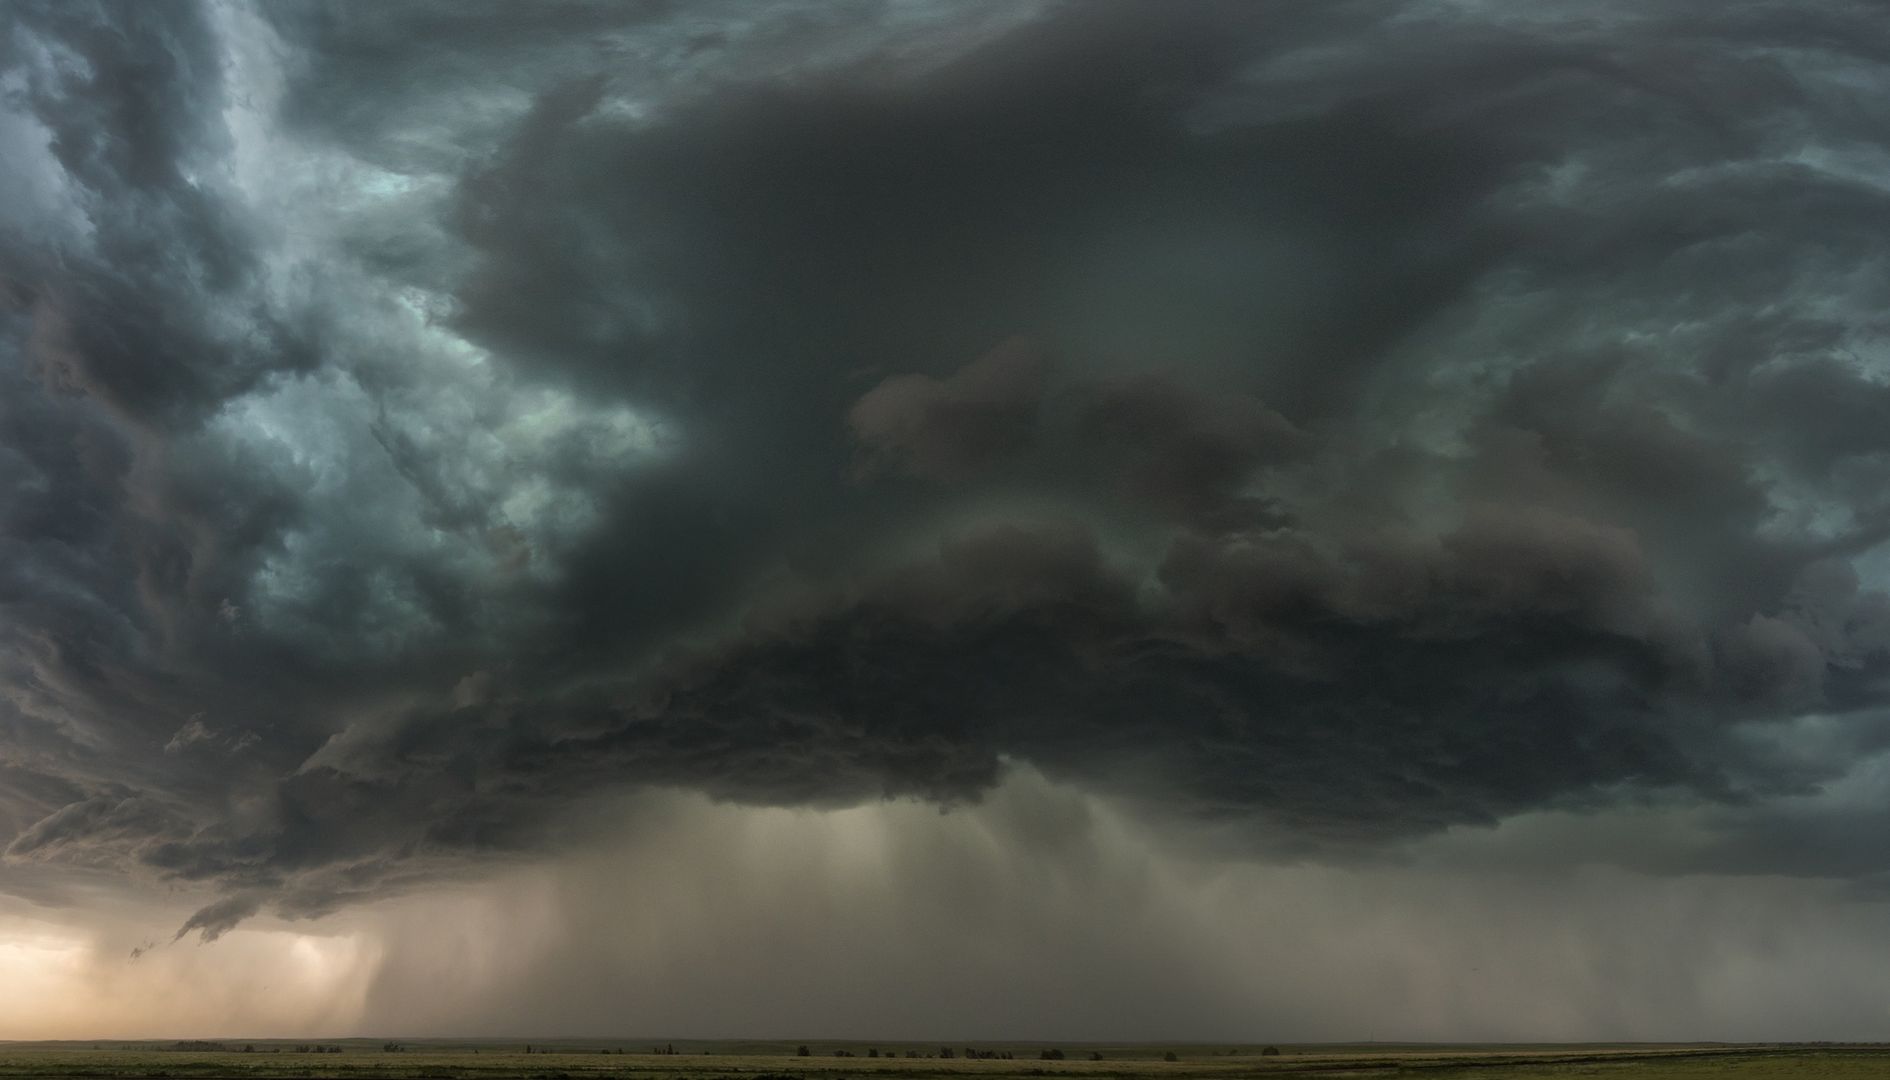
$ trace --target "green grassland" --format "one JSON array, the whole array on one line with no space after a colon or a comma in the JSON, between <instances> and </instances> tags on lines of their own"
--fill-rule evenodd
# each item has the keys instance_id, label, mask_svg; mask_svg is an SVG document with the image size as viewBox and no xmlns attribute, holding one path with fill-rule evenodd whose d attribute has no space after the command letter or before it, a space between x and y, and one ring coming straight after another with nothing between
<instances>
[{"instance_id":1,"label":"green grassland","mask_svg":"<svg viewBox=\"0 0 1890 1080\"><path fill-rule=\"evenodd\" d=\"M969 1046L1001 1056L968 1060L960 1043L951 1059L907 1055L939 1054L938 1044L810 1040L808 1057L797 1056L798 1043L623 1040L577 1040L524 1041L402 1040L398 1051L388 1050L386 1040L221 1040L223 1050L170 1042L0 1043L0 1080L7 1078L343 1078L398 1080L532 1077L547 1080L943 1080L949 1073L980 1080L1068 1076L1069 1080L1241 1080L1271 1077L1367 1078L1400 1076L1420 1080L1501 1080L1506 1077L1707 1080L1878 1080L1890 1076L1890 1045L1568 1045L1562 1046L1280 1045L1275 1055L1258 1045L1061 1044L1062 1060L1044 1060L1045 1043L974 1043Z\"/></svg>"}]
</instances>

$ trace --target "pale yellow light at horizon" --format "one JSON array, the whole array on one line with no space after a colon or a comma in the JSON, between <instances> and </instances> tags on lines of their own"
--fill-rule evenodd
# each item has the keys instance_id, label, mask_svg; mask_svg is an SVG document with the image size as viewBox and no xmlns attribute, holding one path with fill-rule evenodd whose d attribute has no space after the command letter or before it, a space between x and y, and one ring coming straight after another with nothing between
<instances>
[{"instance_id":1,"label":"pale yellow light at horizon","mask_svg":"<svg viewBox=\"0 0 1890 1080\"><path fill-rule=\"evenodd\" d=\"M365 996L382 951L376 943L356 934L317 935L276 928L239 928L208 947L191 940L154 946L135 958L117 929L87 929L20 914L0 913L0 1039L75 1039L221 1037L333 1034L355 1030L362 1020Z\"/></svg>"}]
</instances>

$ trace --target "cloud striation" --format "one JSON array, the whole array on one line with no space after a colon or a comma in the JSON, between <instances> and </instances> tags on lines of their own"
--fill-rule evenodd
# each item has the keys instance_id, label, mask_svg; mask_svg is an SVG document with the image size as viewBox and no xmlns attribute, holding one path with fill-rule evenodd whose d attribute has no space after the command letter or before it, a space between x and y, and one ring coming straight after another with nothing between
<instances>
[{"instance_id":1,"label":"cloud striation","mask_svg":"<svg viewBox=\"0 0 1890 1080\"><path fill-rule=\"evenodd\" d=\"M1890 390L1880 229L1890 212L1883 92L1890 28L1863 3L1547 3L1516 7L1438 1L1400 4L318 4L7 4L0 58L0 888L54 896L65 873L204 885L219 896L177 930L211 940L257 912L310 918L560 848L603 793L674 788L741 805L841 807L888 799L974 804L1019 765L1255 857L1348 861L1534 813L1646 815L1641 842L1569 846L1569 856L1663 871L1804 875L1871 891L1890 882L1871 777L1890 751Z\"/></svg>"}]
</instances>

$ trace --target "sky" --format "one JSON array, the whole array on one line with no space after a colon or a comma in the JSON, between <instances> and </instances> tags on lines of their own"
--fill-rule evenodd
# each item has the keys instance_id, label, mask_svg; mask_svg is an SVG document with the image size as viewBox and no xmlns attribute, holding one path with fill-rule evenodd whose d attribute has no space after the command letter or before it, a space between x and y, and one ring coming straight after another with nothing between
<instances>
[{"instance_id":1,"label":"sky","mask_svg":"<svg viewBox=\"0 0 1890 1080\"><path fill-rule=\"evenodd\" d=\"M394 1034L1263 1040L1890 1039L1890 369L1883 228L1890 227L1890 21L1862 0L1159 3L887 0L366 4L0 0L0 1038Z\"/></svg>"}]
</instances>

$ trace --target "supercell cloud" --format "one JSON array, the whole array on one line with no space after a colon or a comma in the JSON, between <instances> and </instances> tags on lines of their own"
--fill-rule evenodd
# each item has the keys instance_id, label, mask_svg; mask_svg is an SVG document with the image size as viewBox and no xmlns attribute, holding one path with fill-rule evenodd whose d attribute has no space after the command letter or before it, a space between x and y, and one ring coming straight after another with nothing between
<instances>
[{"instance_id":1,"label":"supercell cloud","mask_svg":"<svg viewBox=\"0 0 1890 1080\"><path fill-rule=\"evenodd\" d=\"M85 884L201 890L205 904L164 932L214 939L254 916L321 918L552 855L599 829L598 806L651 797L830 811L900 799L968 809L1023 774L1111 803L1160 836L1234 862L1412 859L1611 865L1638 873L1808 877L1866 896L1890 884L1883 778L1890 748L1890 352L1883 339L1890 162L1885 20L1859 3L1410 3L1396 4L4 4L0 55L0 888L57 908Z\"/></svg>"}]
</instances>

